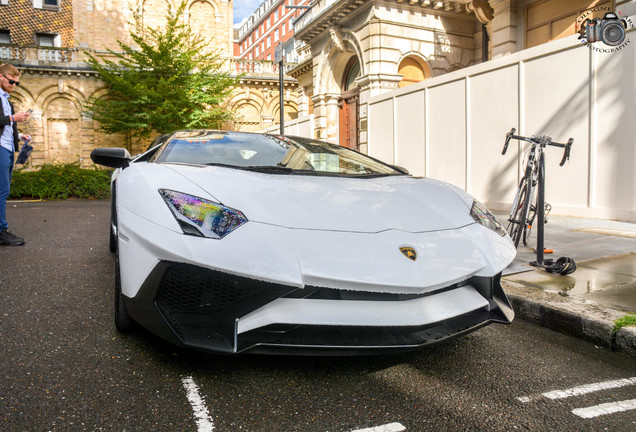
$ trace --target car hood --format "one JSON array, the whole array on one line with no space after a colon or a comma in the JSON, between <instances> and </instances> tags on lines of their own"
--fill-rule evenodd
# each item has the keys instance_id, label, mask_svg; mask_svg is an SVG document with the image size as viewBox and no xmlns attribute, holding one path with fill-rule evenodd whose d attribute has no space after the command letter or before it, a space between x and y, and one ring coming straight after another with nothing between
<instances>
[{"instance_id":1,"label":"car hood","mask_svg":"<svg viewBox=\"0 0 636 432\"><path fill-rule=\"evenodd\" d=\"M166 164L164 167L185 178L207 192L215 201L241 211L250 221L296 229L303 229L373 233L388 230L402 230L408 232L425 232L459 228L475 222L469 215L469 203L458 196L449 185L436 180L406 176L394 176L374 178L354 178L289 174L271 174L221 167L205 167L184 165ZM180 190L185 193L194 193L194 191Z\"/></svg>"}]
</instances>

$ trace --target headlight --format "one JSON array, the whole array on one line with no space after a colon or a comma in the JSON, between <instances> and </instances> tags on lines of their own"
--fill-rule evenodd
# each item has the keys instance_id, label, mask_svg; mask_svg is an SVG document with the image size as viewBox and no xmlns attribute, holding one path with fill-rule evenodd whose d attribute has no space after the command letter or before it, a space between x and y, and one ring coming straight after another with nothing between
<instances>
[{"instance_id":1,"label":"headlight","mask_svg":"<svg viewBox=\"0 0 636 432\"><path fill-rule=\"evenodd\" d=\"M170 190L160 189L159 191L168 206L179 223L185 234L191 235L202 236L210 238L219 239L224 237L249 220L239 211L205 199Z\"/></svg>"},{"instance_id":2,"label":"headlight","mask_svg":"<svg viewBox=\"0 0 636 432\"><path fill-rule=\"evenodd\" d=\"M470 213L474 220L480 224L492 230L502 236L507 235L505 230L500 223L487 207L478 201L474 199Z\"/></svg>"}]
</instances>

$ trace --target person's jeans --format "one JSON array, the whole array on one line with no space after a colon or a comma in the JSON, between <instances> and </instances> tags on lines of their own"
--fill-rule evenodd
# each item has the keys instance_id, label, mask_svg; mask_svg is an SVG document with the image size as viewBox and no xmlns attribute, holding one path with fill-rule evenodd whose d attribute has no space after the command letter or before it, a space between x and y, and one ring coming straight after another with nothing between
<instances>
[{"instance_id":1,"label":"person's jeans","mask_svg":"<svg viewBox=\"0 0 636 432\"><path fill-rule=\"evenodd\" d=\"M14 163L14 153L0 146L0 231L8 227L8 224L6 218L6 202L9 196L11 179Z\"/></svg>"}]
</instances>

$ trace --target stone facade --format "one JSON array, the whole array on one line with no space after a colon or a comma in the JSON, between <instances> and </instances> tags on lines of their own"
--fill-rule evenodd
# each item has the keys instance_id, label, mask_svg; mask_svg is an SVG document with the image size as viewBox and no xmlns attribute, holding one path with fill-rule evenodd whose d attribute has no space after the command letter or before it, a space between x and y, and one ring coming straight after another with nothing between
<instances>
[{"instance_id":1,"label":"stone facade","mask_svg":"<svg viewBox=\"0 0 636 432\"><path fill-rule=\"evenodd\" d=\"M421 70L422 77L433 77L481 62L481 27L474 14L467 9L465 2L425 2L372 0L368 1L342 0L336 3L328 0L319 0L313 3L311 12L303 16L296 24L296 37L310 46L310 65L304 64L290 73L301 82L302 93L312 100L315 118L314 137L342 144L345 137L353 142L345 144L366 152L367 132L366 103L370 97L398 88L404 77L400 70L405 61ZM349 68L353 61L358 63L359 73L351 88L346 88ZM343 121L357 123L358 136L343 134ZM343 109L349 110L343 117Z\"/></svg>"}]
</instances>

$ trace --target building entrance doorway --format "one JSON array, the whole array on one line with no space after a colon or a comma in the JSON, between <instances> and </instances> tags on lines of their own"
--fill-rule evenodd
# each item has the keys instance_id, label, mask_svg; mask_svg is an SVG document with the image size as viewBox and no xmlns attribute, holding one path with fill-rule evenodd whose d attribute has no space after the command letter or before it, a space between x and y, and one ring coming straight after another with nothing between
<instances>
[{"instance_id":1,"label":"building entrance doorway","mask_svg":"<svg viewBox=\"0 0 636 432\"><path fill-rule=\"evenodd\" d=\"M357 150L359 149L359 97L360 92L355 82L360 75L360 63L354 55L349 61L345 69L342 86L343 90L338 103L339 109L339 141L340 145Z\"/></svg>"}]
</instances>

